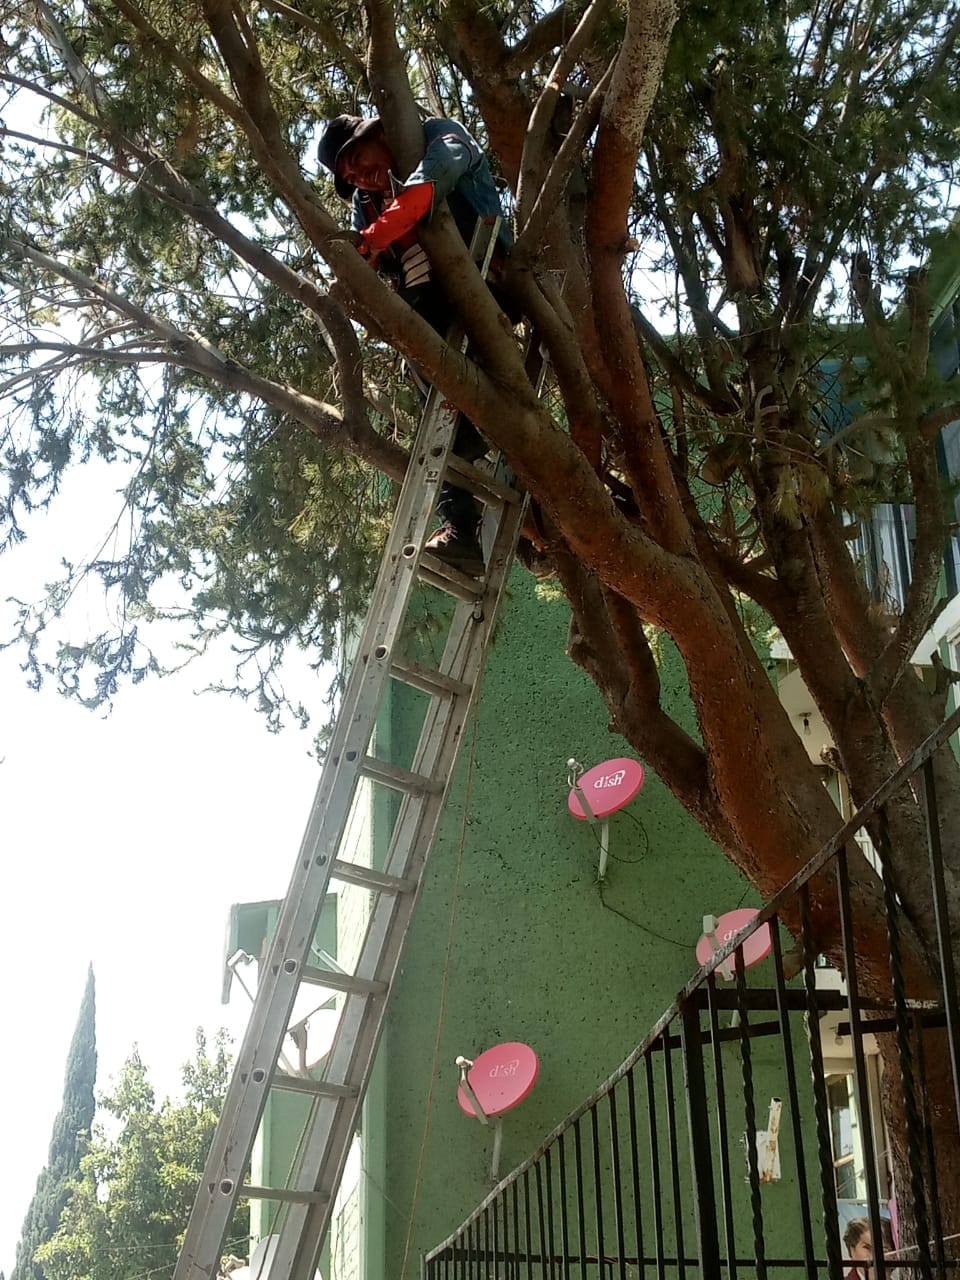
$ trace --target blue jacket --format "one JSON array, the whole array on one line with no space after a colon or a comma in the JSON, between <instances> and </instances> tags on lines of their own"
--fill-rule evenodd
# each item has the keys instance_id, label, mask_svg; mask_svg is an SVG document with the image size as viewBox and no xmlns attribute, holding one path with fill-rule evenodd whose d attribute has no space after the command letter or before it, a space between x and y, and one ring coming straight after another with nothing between
<instances>
[{"instance_id":1,"label":"blue jacket","mask_svg":"<svg viewBox=\"0 0 960 1280\"><path fill-rule=\"evenodd\" d=\"M424 122L425 152L422 160L405 182L396 184L396 189L425 182L434 183L434 202L446 198L462 235L469 242L476 217L504 216L500 197L485 156L477 143L458 121L442 118L429 118ZM361 230L377 218L384 200L379 194L357 190L353 196L352 223L354 230ZM504 220L498 238L505 248L512 244L512 232Z\"/></svg>"}]
</instances>

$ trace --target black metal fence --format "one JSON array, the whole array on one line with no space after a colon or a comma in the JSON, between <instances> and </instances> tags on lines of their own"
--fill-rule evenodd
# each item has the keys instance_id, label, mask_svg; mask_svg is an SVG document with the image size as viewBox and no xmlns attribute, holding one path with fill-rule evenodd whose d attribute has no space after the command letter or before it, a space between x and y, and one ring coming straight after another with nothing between
<instances>
[{"instance_id":1,"label":"black metal fence","mask_svg":"<svg viewBox=\"0 0 960 1280\"><path fill-rule=\"evenodd\" d=\"M845 1277L857 1266L856 1280L956 1275L960 1266L960 1242L953 1235L960 1190L948 1170L960 1168L960 1032L954 940L959 922L950 918L935 781L934 754L960 726L957 711L782 891L692 980L646 1038L596 1093L550 1135L536 1153L497 1185L461 1227L423 1259L424 1280L631 1280L635 1277ZM925 825L928 857L911 872L929 882L933 959L920 974L904 941L909 924L895 880L888 808L905 794ZM839 970L824 964L814 925L826 912L835 912ZM770 955L754 967L743 963L749 938L769 927ZM877 984L876 945L885 934L884 984ZM876 871L864 870L864 849Z\"/></svg>"}]
</instances>

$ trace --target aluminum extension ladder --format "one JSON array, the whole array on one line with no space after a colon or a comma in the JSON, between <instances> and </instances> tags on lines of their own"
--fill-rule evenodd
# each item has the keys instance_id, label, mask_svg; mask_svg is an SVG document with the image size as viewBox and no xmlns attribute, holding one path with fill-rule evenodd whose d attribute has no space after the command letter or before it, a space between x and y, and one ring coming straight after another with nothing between
<instances>
[{"instance_id":1,"label":"aluminum extension ladder","mask_svg":"<svg viewBox=\"0 0 960 1280\"><path fill-rule=\"evenodd\" d=\"M277 1235L268 1280L313 1280L376 1052L387 1005L472 702L477 691L524 513L524 494L507 479L492 478L449 454L458 412L432 389L427 399L333 737L208 1158L177 1263L174 1280L215 1280L227 1231L240 1198L279 1201ZM471 490L484 504L485 575L473 579L421 551L444 476ZM244 1181L268 1096L272 1090L291 1090L310 1096L309 1113L299 1145L300 1162L283 1187L253 1187ZM311 947L330 879L365 887L373 895L366 934L352 975L312 963ZM282 1070L281 1053L296 997L307 986L344 995L336 1034L320 1080ZM362 777L402 793L383 873L346 860L344 840L355 792ZM393 679L430 695L411 770L368 755L381 699ZM395 649L417 582L446 591L456 602L440 666L432 670L399 656ZM499 224L479 222L471 250L486 276ZM541 374L541 357L533 342L528 363L535 385Z\"/></svg>"}]
</instances>

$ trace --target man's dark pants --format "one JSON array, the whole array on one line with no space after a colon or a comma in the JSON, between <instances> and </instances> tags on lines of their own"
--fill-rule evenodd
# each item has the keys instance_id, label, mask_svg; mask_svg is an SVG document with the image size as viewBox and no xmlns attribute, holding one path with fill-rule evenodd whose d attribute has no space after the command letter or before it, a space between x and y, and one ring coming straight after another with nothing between
<instances>
[{"instance_id":1,"label":"man's dark pants","mask_svg":"<svg viewBox=\"0 0 960 1280\"><path fill-rule=\"evenodd\" d=\"M449 482L444 482L437 505L437 512L444 524L449 524L461 538L472 540L476 535L480 514L477 503L470 492ZM411 290L400 288L400 296L439 333L446 336L454 319L449 303L436 283L430 281ZM479 432L466 416L459 413L451 451L464 461L475 462L487 452L488 445ZM421 376L417 383L425 381Z\"/></svg>"}]
</instances>

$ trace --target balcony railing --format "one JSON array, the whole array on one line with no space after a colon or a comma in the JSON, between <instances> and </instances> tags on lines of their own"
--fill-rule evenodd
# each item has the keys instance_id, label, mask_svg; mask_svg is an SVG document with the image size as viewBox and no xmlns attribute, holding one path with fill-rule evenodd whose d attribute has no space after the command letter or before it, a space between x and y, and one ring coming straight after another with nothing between
<instances>
[{"instance_id":1,"label":"balcony railing","mask_svg":"<svg viewBox=\"0 0 960 1280\"><path fill-rule=\"evenodd\" d=\"M958 710L770 903L697 974L644 1040L593 1095L549 1135L538 1151L500 1182L459 1228L423 1259L424 1280L632 1280L636 1277L842 1277L851 1270L850 1242L857 1230L876 1243L872 1261L858 1260L858 1280L956 1275L960 1262L956 1225L960 1188L948 1171L960 1168L960 1021L953 933L960 921L950 919L935 781L935 756L960 725ZM891 804L904 800L926 829L927 865L912 868L912 887L928 881L931 912L928 964L917 966L903 939L910 928L897 887L891 844ZM825 983L819 936L812 922L833 919L838 974ZM754 970L744 967L744 944L765 926L770 928L771 952ZM863 862L855 837L868 826L878 854L879 874ZM848 1065L847 1111L836 1107L837 1055ZM844 1205L838 1191L852 1192L859 1205ZM845 1231L842 1211L860 1220ZM878 983L877 944L884 956Z\"/></svg>"}]
</instances>

